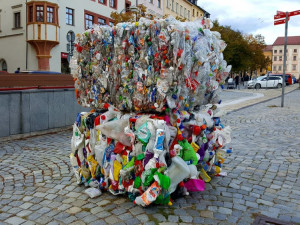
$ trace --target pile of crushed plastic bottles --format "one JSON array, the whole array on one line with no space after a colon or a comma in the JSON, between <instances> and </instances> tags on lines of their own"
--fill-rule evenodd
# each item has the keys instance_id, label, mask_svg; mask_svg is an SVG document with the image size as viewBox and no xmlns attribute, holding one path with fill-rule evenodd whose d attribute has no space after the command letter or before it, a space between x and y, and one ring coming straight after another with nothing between
<instances>
[{"instance_id":1,"label":"pile of crushed plastic bottles","mask_svg":"<svg viewBox=\"0 0 300 225\"><path fill-rule=\"evenodd\" d=\"M76 52L71 62L71 66L75 81L77 99L79 104L93 108L91 112L79 113L73 126L72 149L70 159L78 184L83 184L89 187L85 192L91 197L99 196L104 189L115 195L126 194L136 205L147 206L153 202L157 204L172 204L172 200L196 191L203 191L206 183L210 181L212 176L227 174L222 171L222 165L225 160L226 153L231 153L224 146L230 142L230 127L224 127L219 118L224 114L218 107L219 84L226 78L230 68L223 59L222 52L226 46L219 33L210 31L211 23L209 19L183 23L172 18L156 20L142 19L136 23L122 23L112 28L108 26L95 26L81 35L77 35Z\"/></svg>"}]
</instances>

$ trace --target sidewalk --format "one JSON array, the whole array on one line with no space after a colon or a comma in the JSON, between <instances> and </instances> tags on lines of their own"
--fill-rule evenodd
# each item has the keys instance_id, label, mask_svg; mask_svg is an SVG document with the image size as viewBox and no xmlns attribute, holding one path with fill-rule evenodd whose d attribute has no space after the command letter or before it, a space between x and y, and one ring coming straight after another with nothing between
<instances>
[{"instance_id":1,"label":"sidewalk","mask_svg":"<svg viewBox=\"0 0 300 225\"><path fill-rule=\"evenodd\" d=\"M236 110L255 104L278 97L281 97L282 91L282 89L257 89L259 90L253 89L242 89L238 90L223 90L224 92L243 93L251 94L251 96L247 97L242 97L236 100L228 102L221 103L220 107L228 112ZM285 95L297 89L299 89L299 85L298 84L294 84L294 85L285 87Z\"/></svg>"}]
</instances>

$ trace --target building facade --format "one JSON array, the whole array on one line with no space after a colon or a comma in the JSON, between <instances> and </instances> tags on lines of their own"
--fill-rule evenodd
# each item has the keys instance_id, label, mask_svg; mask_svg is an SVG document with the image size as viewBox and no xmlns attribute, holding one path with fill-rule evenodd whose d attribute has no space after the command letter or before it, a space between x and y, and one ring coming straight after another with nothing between
<instances>
[{"instance_id":1,"label":"building facade","mask_svg":"<svg viewBox=\"0 0 300 225\"><path fill-rule=\"evenodd\" d=\"M272 48L274 46L270 45L266 45L266 46L263 51L263 55L264 53L265 58L269 58L270 62L271 61L269 65L267 65L267 68L261 68L257 69L257 75L259 76L267 74L268 72L272 70L272 51L273 53Z\"/></svg>"},{"instance_id":2,"label":"building facade","mask_svg":"<svg viewBox=\"0 0 300 225\"><path fill-rule=\"evenodd\" d=\"M132 1L132 4L140 5L141 4L147 7L147 13L152 15L156 17L157 18L162 18L164 14L163 12L163 8L164 2L166 0L135 0L137 1Z\"/></svg>"},{"instance_id":3,"label":"building facade","mask_svg":"<svg viewBox=\"0 0 300 225\"><path fill-rule=\"evenodd\" d=\"M286 69L286 73L294 75L297 78L299 78L300 69L300 36L289 36L287 42L287 52ZM272 73L283 73L284 51L284 37L278 37L273 44L272 50L273 54L272 61Z\"/></svg>"},{"instance_id":4,"label":"building facade","mask_svg":"<svg viewBox=\"0 0 300 225\"><path fill-rule=\"evenodd\" d=\"M130 0L66 0L62 1L56 0L41 1L37 0L0 0L0 71L4 70L13 73L19 66L21 71L27 70L48 70L58 72L66 72L68 65L67 57L72 44L70 41L71 34L81 33L93 24L106 24L111 25L112 21L109 14L114 11L120 12L131 5ZM69 42L67 37L69 35Z\"/></svg>"},{"instance_id":5,"label":"building facade","mask_svg":"<svg viewBox=\"0 0 300 225\"><path fill-rule=\"evenodd\" d=\"M188 21L192 21L198 18L205 17L209 18L210 14L203 9L197 5L197 0L164 0L164 5L163 9L164 15L170 15L176 18L177 16Z\"/></svg>"}]
</instances>

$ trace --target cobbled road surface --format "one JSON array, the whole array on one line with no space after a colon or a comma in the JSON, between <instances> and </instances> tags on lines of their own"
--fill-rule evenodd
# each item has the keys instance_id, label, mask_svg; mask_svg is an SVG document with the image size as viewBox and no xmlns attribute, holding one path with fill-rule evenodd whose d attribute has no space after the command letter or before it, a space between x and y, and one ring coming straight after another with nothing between
<instances>
[{"instance_id":1,"label":"cobbled road surface","mask_svg":"<svg viewBox=\"0 0 300 225\"><path fill-rule=\"evenodd\" d=\"M298 90L286 95L284 108L280 108L280 98L272 100L232 112L223 118L222 123L232 127L232 143L227 147L232 147L233 151L224 164L223 169L229 173L227 177L214 177L211 183L206 184L206 191L199 193L193 193L189 196L176 200L172 206L151 206L147 208L136 206L125 197L103 193L99 198L91 199L84 193L85 187L77 186L70 167L69 161L71 130L13 141L0 142L0 224L125 224L174 224L178 223L195 224L252 224L257 215L261 214L295 224L300 223L300 180L299 176L300 160L300 91Z\"/></svg>"}]
</instances>

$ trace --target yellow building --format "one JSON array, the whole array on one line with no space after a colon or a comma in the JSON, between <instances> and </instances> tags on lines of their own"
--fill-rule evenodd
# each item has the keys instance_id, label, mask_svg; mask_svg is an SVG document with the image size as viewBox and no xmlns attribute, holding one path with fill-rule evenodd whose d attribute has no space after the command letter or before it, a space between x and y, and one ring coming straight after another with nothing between
<instances>
[{"instance_id":1,"label":"yellow building","mask_svg":"<svg viewBox=\"0 0 300 225\"><path fill-rule=\"evenodd\" d=\"M210 14L203 9L197 5L197 0L164 0L163 8L164 15L170 15L176 18L177 16L181 18L185 18L188 21L192 21L198 18L200 18L204 16L208 18L210 17Z\"/></svg>"},{"instance_id":2,"label":"yellow building","mask_svg":"<svg viewBox=\"0 0 300 225\"><path fill-rule=\"evenodd\" d=\"M267 65L267 68L263 68L257 69L257 75L259 75L259 76L267 74L267 72L272 70L272 52L273 54L272 47L274 46L270 45L266 45L265 49L263 51L265 58L269 58L271 62L270 65Z\"/></svg>"}]
</instances>

